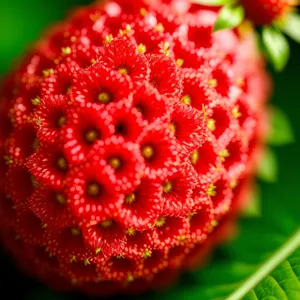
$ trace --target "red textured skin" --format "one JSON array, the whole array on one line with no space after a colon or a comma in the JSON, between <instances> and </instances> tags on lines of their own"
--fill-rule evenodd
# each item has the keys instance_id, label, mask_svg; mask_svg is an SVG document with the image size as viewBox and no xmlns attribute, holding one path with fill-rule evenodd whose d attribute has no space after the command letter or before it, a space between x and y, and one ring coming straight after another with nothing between
<instances>
[{"instance_id":1,"label":"red textured skin","mask_svg":"<svg viewBox=\"0 0 300 300\"><path fill-rule=\"evenodd\" d=\"M0 123L0 232L4 245L24 270L58 290L79 290L92 295L103 295L120 292L138 293L151 288L158 288L176 280L180 270L196 266L196 262L203 262L214 246L230 236L234 218L247 203L256 167L267 131L265 103L269 93L269 79L264 69L264 62L257 52L252 32L221 31L212 35L211 31L217 12L190 4L187 0L173 1L153 1L148 5L141 1L119 0L82 8L74 12L67 20L48 31L7 78L1 92Z\"/></svg>"},{"instance_id":2,"label":"red textured skin","mask_svg":"<svg viewBox=\"0 0 300 300\"><path fill-rule=\"evenodd\" d=\"M293 0L241 0L241 4L245 7L247 17L255 23L255 24L260 26L265 25L271 25L273 22L282 17L291 9L294 4L295 6L297 1Z\"/></svg>"}]
</instances>

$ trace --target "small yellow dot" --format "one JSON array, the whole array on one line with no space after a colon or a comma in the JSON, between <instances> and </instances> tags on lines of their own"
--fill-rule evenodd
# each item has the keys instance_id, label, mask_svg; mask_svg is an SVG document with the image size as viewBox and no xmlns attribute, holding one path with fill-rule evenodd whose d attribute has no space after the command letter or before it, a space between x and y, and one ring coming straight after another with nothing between
<instances>
[{"instance_id":1,"label":"small yellow dot","mask_svg":"<svg viewBox=\"0 0 300 300\"><path fill-rule=\"evenodd\" d=\"M210 80L209 80L208 84L214 88L216 88L218 84L216 79L212 79Z\"/></svg>"},{"instance_id":2,"label":"small yellow dot","mask_svg":"<svg viewBox=\"0 0 300 300\"><path fill-rule=\"evenodd\" d=\"M101 102L105 104L109 104L107 103L111 102L111 98L110 94L106 92L103 92L99 94L97 98L99 102Z\"/></svg>"},{"instance_id":3,"label":"small yellow dot","mask_svg":"<svg viewBox=\"0 0 300 300\"><path fill-rule=\"evenodd\" d=\"M176 126L173 122L169 124L169 128L172 133L176 133Z\"/></svg>"},{"instance_id":4,"label":"small yellow dot","mask_svg":"<svg viewBox=\"0 0 300 300\"><path fill-rule=\"evenodd\" d=\"M171 181L166 181L163 186L163 189L164 193L168 193L171 192L173 187Z\"/></svg>"},{"instance_id":5,"label":"small yellow dot","mask_svg":"<svg viewBox=\"0 0 300 300\"><path fill-rule=\"evenodd\" d=\"M66 159L64 158L66 157L59 157L56 162L57 167L62 171L66 171L68 167L68 164Z\"/></svg>"},{"instance_id":6,"label":"small yellow dot","mask_svg":"<svg viewBox=\"0 0 300 300\"><path fill-rule=\"evenodd\" d=\"M131 204L136 201L136 197L134 193L133 193L126 195L125 200L125 201L127 204Z\"/></svg>"},{"instance_id":7,"label":"small yellow dot","mask_svg":"<svg viewBox=\"0 0 300 300\"><path fill-rule=\"evenodd\" d=\"M141 8L140 11L141 16L145 17L146 16L148 15L148 11L144 8Z\"/></svg>"},{"instance_id":8,"label":"small yellow dot","mask_svg":"<svg viewBox=\"0 0 300 300\"><path fill-rule=\"evenodd\" d=\"M100 226L104 228L108 228L112 226L113 225L113 221L111 220L106 220L102 222L101 221Z\"/></svg>"},{"instance_id":9,"label":"small yellow dot","mask_svg":"<svg viewBox=\"0 0 300 300\"><path fill-rule=\"evenodd\" d=\"M145 45L141 43L141 45L140 43L137 49L138 52L141 53L145 53L147 49Z\"/></svg>"},{"instance_id":10,"label":"small yellow dot","mask_svg":"<svg viewBox=\"0 0 300 300\"><path fill-rule=\"evenodd\" d=\"M182 59L177 59L176 62L176 64L179 68L183 66L184 62L184 60Z\"/></svg>"},{"instance_id":11,"label":"small yellow dot","mask_svg":"<svg viewBox=\"0 0 300 300\"><path fill-rule=\"evenodd\" d=\"M98 183L90 183L87 188L87 192L88 196L93 197L97 197L100 193L101 188L100 187Z\"/></svg>"},{"instance_id":12,"label":"small yellow dot","mask_svg":"<svg viewBox=\"0 0 300 300\"><path fill-rule=\"evenodd\" d=\"M57 193L56 196L56 200L59 204L64 205L66 202L66 198L63 194L59 193Z\"/></svg>"},{"instance_id":13,"label":"small yellow dot","mask_svg":"<svg viewBox=\"0 0 300 300\"><path fill-rule=\"evenodd\" d=\"M134 236L136 232L136 230L131 227L126 230L126 235L130 236Z\"/></svg>"},{"instance_id":14,"label":"small yellow dot","mask_svg":"<svg viewBox=\"0 0 300 300\"><path fill-rule=\"evenodd\" d=\"M63 46L62 51L62 55L65 56L66 56L72 53L72 51L70 47L66 47L64 48Z\"/></svg>"},{"instance_id":15,"label":"small yellow dot","mask_svg":"<svg viewBox=\"0 0 300 300\"><path fill-rule=\"evenodd\" d=\"M164 31L164 26L160 23L156 25L154 29L156 32L163 33Z\"/></svg>"},{"instance_id":16,"label":"small yellow dot","mask_svg":"<svg viewBox=\"0 0 300 300\"><path fill-rule=\"evenodd\" d=\"M67 120L66 116L60 116L57 121L57 125L59 128L63 126L66 122Z\"/></svg>"},{"instance_id":17,"label":"small yellow dot","mask_svg":"<svg viewBox=\"0 0 300 300\"><path fill-rule=\"evenodd\" d=\"M148 249L146 249L143 254L143 257L146 259L151 257L152 255L152 251Z\"/></svg>"},{"instance_id":18,"label":"small yellow dot","mask_svg":"<svg viewBox=\"0 0 300 300\"><path fill-rule=\"evenodd\" d=\"M207 126L211 131L215 131L216 129L216 121L214 119L210 118L210 120L209 118L207 122Z\"/></svg>"},{"instance_id":19,"label":"small yellow dot","mask_svg":"<svg viewBox=\"0 0 300 300\"><path fill-rule=\"evenodd\" d=\"M85 135L85 141L88 143L94 143L99 137L99 131L94 129L90 129L92 130L88 130Z\"/></svg>"},{"instance_id":20,"label":"small yellow dot","mask_svg":"<svg viewBox=\"0 0 300 300\"><path fill-rule=\"evenodd\" d=\"M81 231L77 228L71 228L71 232L72 236L80 236L81 235Z\"/></svg>"},{"instance_id":21,"label":"small yellow dot","mask_svg":"<svg viewBox=\"0 0 300 300\"><path fill-rule=\"evenodd\" d=\"M147 159L151 159L154 155L154 149L153 147L148 145L148 146L143 147L142 152L143 157Z\"/></svg>"},{"instance_id":22,"label":"small yellow dot","mask_svg":"<svg viewBox=\"0 0 300 300\"><path fill-rule=\"evenodd\" d=\"M160 219L159 217L155 223L155 226L160 227L161 227L165 224L166 220L166 218L164 217L160 217Z\"/></svg>"},{"instance_id":23,"label":"small yellow dot","mask_svg":"<svg viewBox=\"0 0 300 300\"><path fill-rule=\"evenodd\" d=\"M34 106L36 106L40 104L40 99L41 98L37 97L31 100L31 101Z\"/></svg>"},{"instance_id":24,"label":"small yellow dot","mask_svg":"<svg viewBox=\"0 0 300 300\"><path fill-rule=\"evenodd\" d=\"M121 74L125 76L128 75L128 71L127 68L123 67L119 68L118 70Z\"/></svg>"},{"instance_id":25,"label":"small yellow dot","mask_svg":"<svg viewBox=\"0 0 300 300\"><path fill-rule=\"evenodd\" d=\"M196 150L194 151L190 154L190 158L191 162L193 165L197 165L197 163L199 159L199 152L200 151Z\"/></svg>"},{"instance_id":26,"label":"small yellow dot","mask_svg":"<svg viewBox=\"0 0 300 300\"><path fill-rule=\"evenodd\" d=\"M225 161L226 158L230 156L230 154L228 150L226 149L225 149L221 151L220 150L219 155L222 161Z\"/></svg>"},{"instance_id":27,"label":"small yellow dot","mask_svg":"<svg viewBox=\"0 0 300 300\"><path fill-rule=\"evenodd\" d=\"M114 35L110 34L106 36L105 39L105 43L109 44L110 43L113 41L113 36Z\"/></svg>"},{"instance_id":28,"label":"small yellow dot","mask_svg":"<svg viewBox=\"0 0 300 300\"><path fill-rule=\"evenodd\" d=\"M181 98L181 102L186 105L191 105L191 97L188 95L186 95Z\"/></svg>"},{"instance_id":29,"label":"small yellow dot","mask_svg":"<svg viewBox=\"0 0 300 300\"><path fill-rule=\"evenodd\" d=\"M207 190L207 195L212 197L216 196L217 192L216 191L216 186L212 184L211 184Z\"/></svg>"},{"instance_id":30,"label":"small yellow dot","mask_svg":"<svg viewBox=\"0 0 300 300\"><path fill-rule=\"evenodd\" d=\"M239 111L239 107L237 106L232 109L232 114L235 119L236 117L236 119L241 117L242 115L241 111L240 113Z\"/></svg>"},{"instance_id":31,"label":"small yellow dot","mask_svg":"<svg viewBox=\"0 0 300 300\"><path fill-rule=\"evenodd\" d=\"M122 165L122 163L121 159L120 159L117 157L114 157L110 158L108 162L109 162L110 166L115 169L119 169Z\"/></svg>"}]
</instances>

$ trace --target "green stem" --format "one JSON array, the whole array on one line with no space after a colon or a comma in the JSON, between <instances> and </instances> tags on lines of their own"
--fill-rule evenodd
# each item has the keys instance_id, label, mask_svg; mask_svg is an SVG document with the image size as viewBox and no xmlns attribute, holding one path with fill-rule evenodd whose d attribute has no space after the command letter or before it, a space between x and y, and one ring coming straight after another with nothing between
<instances>
[{"instance_id":1,"label":"green stem","mask_svg":"<svg viewBox=\"0 0 300 300\"><path fill-rule=\"evenodd\" d=\"M273 255L264 263L260 267L256 272L252 275L234 292L226 300L240 300L259 284L269 273L273 271L276 267L293 253L296 249L300 247L300 228L283 246L276 251L274 255Z\"/></svg>"}]
</instances>

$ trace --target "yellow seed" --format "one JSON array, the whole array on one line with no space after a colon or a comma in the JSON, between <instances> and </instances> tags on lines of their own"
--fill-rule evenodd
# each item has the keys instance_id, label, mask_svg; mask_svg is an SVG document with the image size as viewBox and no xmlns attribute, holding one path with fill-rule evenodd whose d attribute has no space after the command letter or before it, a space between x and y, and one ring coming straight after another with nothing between
<instances>
[{"instance_id":1,"label":"yellow seed","mask_svg":"<svg viewBox=\"0 0 300 300\"><path fill-rule=\"evenodd\" d=\"M110 157L109 162L110 166L115 169L119 169L121 167L122 163L122 162L119 158L115 157L111 158Z\"/></svg>"},{"instance_id":2,"label":"yellow seed","mask_svg":"<svg viewBox=\"0 0 300 300\"><path fill-rule=\"evenodd\" d=\"M169 128L172 133L176 133L176 125L172 122L171 124L170 122Z\"/></svg>"},{"instance_id":3,"label":"yellow seed","mask_svg":"<svg viewBox=\"0 0 300 300\"><path fill-rule=\"evenodd\" d=\"M239 112L239 107L234 107L232 110L232 114L234 118L239 118L243 115Z\"/></svg>"},{"instance_id":4,"label":"yellow seed","mask_svg":"<svg viewBox=\"0 0 300 300\"><path fill-rule=\"evenodd\" d=\"M217 220L212 220L211 223L212 226L215 227L219 225L217 224L219 224Z\"/></svg>"},{"instance_id":5,"label":"yellow seed","mask_svg":"<svg viewBox=\"0 0 300 300\"><path fill-rule=\"evenodd\" d=\"M188 95L186 95L181 98L181 102L186 105L191 105L191 97Z\"/></svg>"},{"instance_id":6,"label":"yellow seed","mask_svg":"<svg viewBox=\"0 0 300 300\"><path fill-rule=\"evenodd\" d=\"M130 236L134 236L136 232L136 230L131 227L126 230L126 235Z\"/></svg>"},{"instance_id":7,"label":"yellow seed","mask_svg":"<svg viewBox=\"0 0 300 300\"><path fill-rule=\"evenodd\" d=\"M188 220L190 221L193 217L193 216L197 215L197 212L193 212L193 213L188 214Z\"/></svg>"},{"instance_id":8,"label":"yellow seed","mask_svg":"<svg viewBox=\"0 0 300 300\"><path fill-rule=\"evenodd\" d=\"M34 106L36 106L40 104L40 99L41 98L37 97L31 100L31 101Z\"/></svg>"},{"instance_id":9,"label":"yellow seed","mask_svg":"<svg viewBox=\"0 0 300 300\"><path fill-rule=\"evenodd\" d=\"M52 69L45 69L47 70L43 70L42 72L45 78L46 77L47 77L53 74L54 70Z\"/></svg>"},{"instance_id":10,"label":"yellow seed","mask_svg":"<svg viewBox=\"0 0 300 300\"><path fill-rule=\"evenodd\" d=\"M178 67L182 67L184 63L184 60L182 59L177 59L176 62L176 64Z\"/></svg>"},{"instance_id":11,"label":"yellow seed","mask_svg":"<svg viewBox=\"0 0 300 300\"><path fill-rule=\"evenodd\" d=\"M108 228L112 226L113 225L113 221L111 220L106 220L100 223L101 227L106 228Z\"/></svg>"},{"instance_id":12,"label":"yellow seed","mask_svg":"<svg viewBox=\"0 0 300 300\"><path fill-rule=\"evenodd\" d=\"M144 8L141 8L140 11L141 16L145 17L146 16L148 15L148 11Z\"/></svg>"},{"instance_id":13,"label":"yellow seed","mask_svg":"<svg viewBox=\"0 0 300 300\"><path fill-rule=\"evenodd\" d=\"M199 152L200 151L196 150L194 151L190 154L190 158L191 162L193 165L197 165L197 163L199 159Z\"/></svg>"},{"instance_id":14,"label":"yellow seed","mask_svg":"<svg viewBox=\"0 0 300 300\"><path fill-rule=\"evenodd\" d=\"M181 236L177 236L177 240L179 241L183 241L186 240L187 236L186 238L186 235L179 235Z\"/></svg>"},{"instance_id":15,"label":"yellow seed","mask_svg":"<svg viewBox=\"0 0 300 300\"><path fill-rule=\"evenodd\" d=\"M212 79L210 80L209 80L208 84L214 88L216 88L218 84L216 79Z\"/></svg>"},{"instance_id":16,"label":"yellow seed","mask_svg":"<svg viewBox=\"0 0 300 300\"><path fill-rule=\"evenodd\" d=\"M230 188L235 189L238 185L238 181L236 180L234 180L230 182Z\"/></svg>"},{"instance_id":17,"label":"yellow seed","mask_svg":"<svg viewBox=\"0 0 300 300\"><path fill-rule=\"evenodd\" d=\"M56 194L56 199L59 204L64 205L66 202L66 198L63 194L59 193Z\"/></svg>"},{"instance_id":18,"label":"yellow seed","mask_svg":"<svg viewBox=\"0 0 300 300\"><path fill-rule=\"evenodd\" d=\"M88 143L93 143L98 139L99 135L99 134L98 130L92 129L88 131L87 131L85 135L85 141Z\"/></svg>"},{"instance_id":19,"label":"yellow seed","mask_svg":"<svg viewBox=\"0 0 300 300\"><path fill-rule=\"evenodd\" d=\"M66 116L60 116L57 121L57 125L59 128L63 126L66 122L67 120Z\"/></svg>"},{"instance_id":20,"label":"yellow seed","mask_svg":"<svg viewBox=\"0 0 300 300\"><path fill-rule=\"evenodd\" d=\"M216 196L217 192L216 191L216 186L212 184L211 184L207 190L207 195L212 197Z\"/></svg>"},{"instance_id":21,"label":"yellow seed","mask_svg":"<svg viewBox=\"0 0 300 300\"><path fill-rule=\"evenodd\" d=\"M31 180L32 184L33 187L38 188L39 187L39 183L37 181L34 176L31 176Z\"/></svg>"},{"instance_id":22,"label":"yellow seed","mask_svg":"<svg viewBox=\"0 0 300 300\"><path fill-rule=\"evenodd\" d=\"M209 118L207 122L207 126L211 131L215 131L216 129L216 121L214 119L210 118L210 120Z\"/></svg>"},{"instance_id":23,"label":"yellow seed","mask_svg":"<svg viewBox=\"0 0 300 300\"><path fill-rule=\"evenodd\" d=\"M56 162L57 167L61 170L64 171L66 171L68 167L67 160L66 161L65 157L59 157Z\"/></svg>"},{"instance_id":24,"label":"yellow seed","mask_svg":"<svg viewBox=\"0 0 300 300\"><path fill-rule=\"evenodd\" d=\"M111 102L111 97L108 93L104 92L103 92L99 94L97 98L99 102L101 102L105 104L109 104L107 103Z\"/></svg>"},{"instance_id":25,"label":"yellow seed","mask_svg":"<svg viewBox=\"0 0 300 300\"><path fill-rule=\"evenodd\" d=\"M128 75L128 71L127 68L123 67L121 68L118 69L118 70L121 74L125 76Z\"/></svg>"},{"instance_id":26,"label":"yellow seed","mask_svg":"<svg viewBox=\"0 0 300 300\"><path fill-rule=\"evenodd\" d=\"M154 156L154 150L152 146L145 146L146 147L143 147L142 151L142 155L145 157L143 158L150 159Z\"/></svg>"},{"instance_id":27,"label":"yellow seed","mask_svg":"<svg viewBox=\"0 0 300 300\"><path fill-rule=\"evenodd\" d=\"M146 259L152 256L152 251L148 249L146 249L143 254L143 257Z\"/></svg>"},{"instance_id":28,"label":"yellow seed","mask_svg":"<svg viewBox=\"0 0 300 300\"><path fill-rule=\"evenodd\" d=\"M95 252L97 254L98 254L103 250L101 248L97 248Z\"/></svg>"},{"instance_id":29,"label":"yellow seed","mask_svg":"<svg viewBox=\"0 0 300 300\"><path fill-rule=\"evenodd\" d=\"M84 265L87 266L91 264L88 258L87 257L84 261Z\"/></svg>"},{"instance_id":30,"label":"yellow seed","mask_svg":"<svg viewBox=\"0 0 300 300\"><path fill-rule=\"evenodd\" d=\"M71 228L71 232L72 236L79 236L81 233L81 231L77 228Z\"/></svg>"},{"instance_id":31,"label":"yellow seed","mask_svg":"<svg viewBox=\"0 0 300 300\"><path fill-rule=\"evenodd\" d=\"M113 37L112 34L110 34L106 36L105 39L105 43L111 43L113 41Z\"/></svg>"},{"instance_id":32,"label":"yellow seed","mask_svg":"<svg viewBox=\"0 0 300 300\"><path fill-rule=\"evenodd\" d=\"M171 192L173 187L171 181L166 181L163 186L163 189L164 193L168 193Z\"/></svg>"},{"instance_id":33,"label":"yellow seed","mask_svg":"<svg viewBox=\"0 0 300 300\"><path fill-rule=\"evenodd\" d=\"M97 197L100 193L100 188L99 184L95 183L90 183L87 188L87 192L88 196L93 197Z\"/></svg>"},{"instance_id":34,"label":"yellow seed","mask_svg":"<svg viewBox=\"0 0 300 300\"><path fill-rule=\"evenodd\" d=\"M156 31L162 33L164 32L164 26L160 23L156 25L154 29Z\"/></svg>"},{"instance_id":35,"label":"yellow seed","mask_svg":"<svg viewBox=\"0 0 300 300\"><path fill-rule=\"evenodd\" d=\"M164 217L160 217L160 219L159 217L155 223L155 226L160 227L161 227L165 224L166 220L166 218Z\"/></svg>"},{"instance_id":36,"label":"yellow seed","mask_svg":"<svg viewBox=\"0 0 300 300\"><path fill-rule=\"evenodd\" d=\"M225 161L226 158L230 156L230 154L228 150L226 149L223 150L219 152L219 156L220 156L222 161Z\"/></svg>"},{"instance_id":37,"label":"yellow seed","mask_svg":"<svg viewBox=\"0 0 300 300\"><path fill-rule=\"evenodd\" d=\"M141 43L141 45L140 43L137 49L138 52L141 53L145 53L147 49L145 45Z\"/></svg>"},{"instance_id":38,"label":"yellow seed","mask_svg":"<svg viewBox=\"0 0 300 300\"><path fill-rule=\"evenodd\" d=\"M127 281L128 283L129 281L129 283L134 281L134 276L130 274L129 276L128 274Z\"/></svg>"},{"instance_id":39,"label":"yellow seed","mask_svg":"<svg viewBox=\"0 0 300 300\"><path fill-rule=\"evenodd\" d=\"M134 201L135 203L136 197L134 193L132 193L127 195L126 194L125 201L127 204L132 204Z\"/></svg>"},{"instance_id":40,"label":"yellow seed","mask_svg":"<svg viewBox=\"0 0 300 300\"><path fill-rule=\"evenodd\" d=\"M65 56L66 56L72 53L72 51L70 47L63 47L62 50L62 55Z\"/></svg>"}]
</instances>

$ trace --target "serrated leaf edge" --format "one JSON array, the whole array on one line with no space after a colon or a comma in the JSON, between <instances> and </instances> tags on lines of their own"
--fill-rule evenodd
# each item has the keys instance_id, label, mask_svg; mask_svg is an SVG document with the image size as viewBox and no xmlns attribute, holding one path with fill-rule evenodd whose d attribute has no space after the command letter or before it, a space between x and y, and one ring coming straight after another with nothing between
<instances>
[{"instance_id":1,"label":"serrated leaf edge","mask_svg":"<svg viewBox=\"0 0 300 300\"><path fill-rule=\"evenodd\" d=\"M281 263L285 260L296 250L300 247L300 227L287 241L284 245L277 250L265 263L263 263L257 271L247 279L246 279L242 285L227 298L227 300L240 300L250 292L267 276Z\"/></svg>"}]
</instances>

